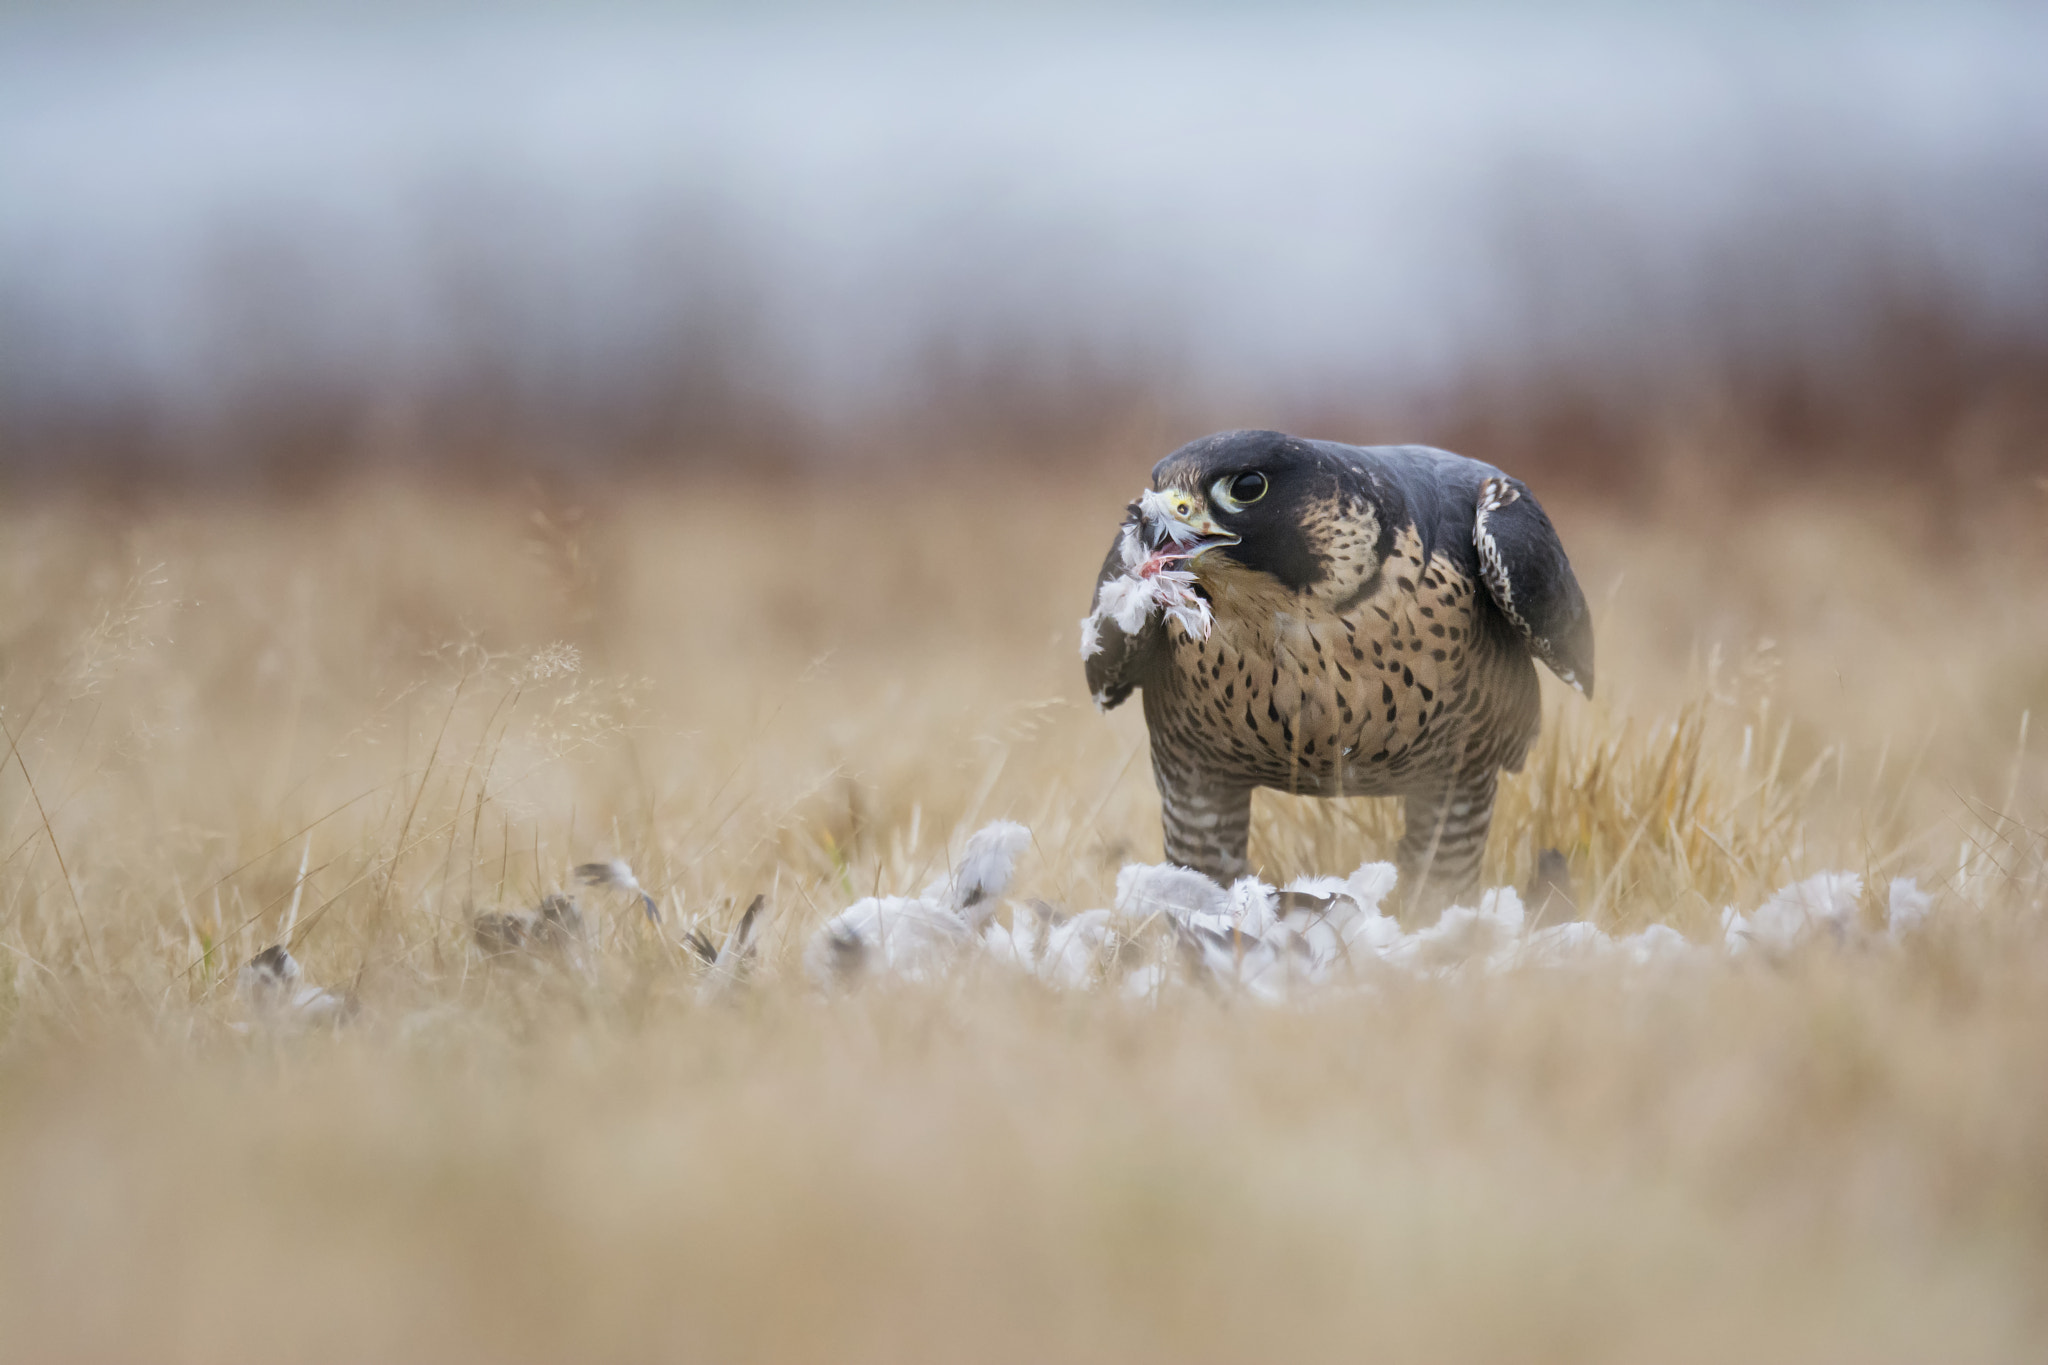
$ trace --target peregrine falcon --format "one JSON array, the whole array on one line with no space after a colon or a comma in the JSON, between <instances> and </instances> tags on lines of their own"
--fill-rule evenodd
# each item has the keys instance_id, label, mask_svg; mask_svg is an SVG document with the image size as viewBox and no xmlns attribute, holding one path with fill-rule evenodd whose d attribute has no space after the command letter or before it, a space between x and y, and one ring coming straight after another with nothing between
<instances>
[{"instance_id":1,"label":"peregrine falcon","mask_svg":"<svg viewBox=\"0 0 2048 1365\"><path fill-rule=\"evenodd\" d=\"M1228 431L1194 441L1155 466L1151 488L1131 504L1099 577L1082 644L1088 688L1104 710L1141 688L1169 860L1227 882L1246 873L1251 791L1260 787L1313 796L1404 796L1407 822L1397 857L1410 910L1438 909L1475 891L1500 770L1518 771L1540 725L1536 659L1588 697L1594 685L1593 637L1586 602L1552 524L1525 484L1482 462L1423 446L1357 447L1263 431Z\"/></svg>"}]
</instances>

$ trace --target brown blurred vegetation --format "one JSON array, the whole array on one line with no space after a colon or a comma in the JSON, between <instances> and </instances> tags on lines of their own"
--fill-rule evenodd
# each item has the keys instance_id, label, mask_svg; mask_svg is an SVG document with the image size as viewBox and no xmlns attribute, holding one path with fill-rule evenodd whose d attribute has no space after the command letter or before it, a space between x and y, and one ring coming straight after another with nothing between
<instances>
[{"instance_id":1,"label":"brown blurred vegetation","mask_svg":"<svg viewBox=\"0 0 2048 1365\"><path fill-rule=\"evenodd\" d=\"M1909 491L1931 517L1949 525L2048 471L2048 335L1992 321L1930 278L1880 271L1817 325L1773 318L1766 299L1774 272L1729 282L1740 304L1703 317L1680 338L1630 337L1625 325L1588 350L1537 335L1511 361L1474 365L1440 387L1399 392L1209 393L1159 346L1113 353L1086 342L962 334L932 342L898 393L853 416L825 417L801 386L778 385L776 354L742 294L715 298L628 354L595 360L548 350L561 340L520 336L547 323L472 303L474 324L454 363L407 382L401 395L301 364L269 363L266 351L288 352L290 290L269 299L262 280L233 276L235 297L213 339L236 382L189 411L110 386L103 400L48 402L0 376L0 477L17 490L84 486L115 495L176 490L278 494L313 492L367 471L399 471L484 489L525 474L575 482L717 475L753 478L998 462L1067 471L1164 451L1207 430L1266 425L1356 443L1424 441L1502 464L1545 490L1628 501L1670 492L1744 502L1766 492L1852 480L1865 489Z\"/></svg>"}]
</instances>

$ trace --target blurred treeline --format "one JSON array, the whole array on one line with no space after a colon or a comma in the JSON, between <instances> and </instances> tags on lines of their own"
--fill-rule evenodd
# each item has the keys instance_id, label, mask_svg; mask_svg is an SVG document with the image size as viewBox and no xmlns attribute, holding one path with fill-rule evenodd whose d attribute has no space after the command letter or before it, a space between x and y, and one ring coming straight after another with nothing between
<instances>
[{"instance_id":1,"label":"blurred treeline","mask_svg":"<svg viewBox=\"0 0 2048 1365\"><path fill-rule=\"evenodd\" d=\"M680 310L670 334L616 362L594 367L547 353L547 322L479 322L472 346L398 397L340 373L264 374L268 332L279 326L258 274L227 287L242 299L223 308L249 330L232 344L248 373L196 412L129 393L91 404L46 404L0 389L0 468L16 486L58 483L306 488L361 469L408 468L464 480L508 474L800 473L847 463L890 466L998 458L1054 470L1154 455L1217 426L1268 425L1357 442L1425 441L1477 455L1552 485L1627 495L1705 479L1751 484L1846 476L1969 497L2048 473L2048 342L1986 326L1960 301L1909 277L1873 274L1866 294L1847 300L1838 334L1797 346L1751 346L1740 329L1701 332L1694 350L1646 363L1620 336L1610 357L1533 352L1409 394L1259 394L1219 403L1160 355L1022 339L961 353L934 348L890 401L844 417L819 413L803 391L762 382L760 337L743 301ZM1734 303L1766 309L1768 283L1730 281Z\"/></svg>"}]
</instances>

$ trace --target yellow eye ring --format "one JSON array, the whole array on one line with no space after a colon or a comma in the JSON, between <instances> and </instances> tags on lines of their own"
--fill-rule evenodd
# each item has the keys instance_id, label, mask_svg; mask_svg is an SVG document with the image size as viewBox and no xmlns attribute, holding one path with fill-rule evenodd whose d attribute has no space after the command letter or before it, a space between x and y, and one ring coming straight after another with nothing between
<instances>
[{"instance_id":1,"label":"yellow eye ring","mask_svg":"<svg viewBox=\"0 0 2048 1365\"><path fill-rule=\"evenodd\" d=\"M1263 498L1270 489L1270 479L1262 472L1254 470L1220 477L1210 486L1210 501L1224 512L1238 512Z\"/></svg>"}]
</instances>

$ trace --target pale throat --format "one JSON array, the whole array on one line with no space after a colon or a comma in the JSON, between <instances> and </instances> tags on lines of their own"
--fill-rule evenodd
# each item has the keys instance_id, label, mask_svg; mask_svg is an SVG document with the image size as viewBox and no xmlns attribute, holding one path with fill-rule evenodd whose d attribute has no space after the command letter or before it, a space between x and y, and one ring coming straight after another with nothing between
<instances>
[{"instance_id":1,"label":"pale throat","mask_svg":"<svg viewBox=\"0 0 2048 1365\"><path fill-rule=\"evenodd\" d=\"M1231 619L1265 633L1285 629L1288 622L1339 615L1349 616L1384 594L1391 579L1381 573L1383 562L1378 552L1381 524L1375 509L1367 503L1340 504L1335 501L1312 510L1303 520L1302 532L1322 572L1317 581L1299 590L1291 589L1267 573L1242 566L1229 558L1227 551L1204 555L1190 566L1214 602L1220 624ZM1405 555L1420 559L1420 541L1411 528L1404 528L1387 563L1398 561Z\"/></svg>"}]
</instances>

